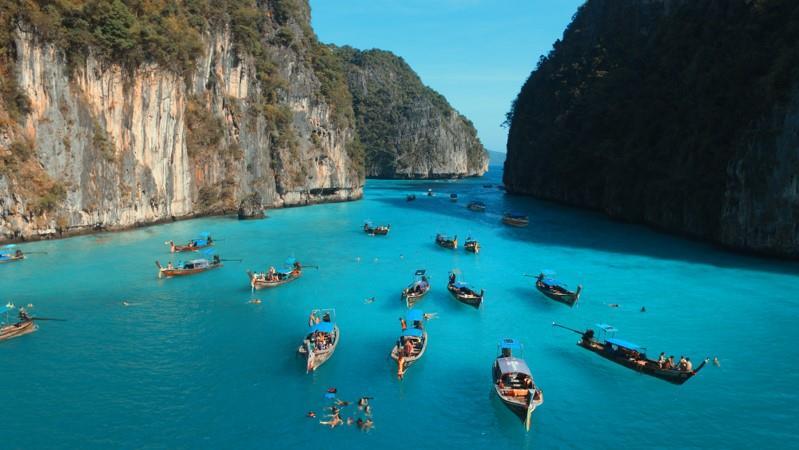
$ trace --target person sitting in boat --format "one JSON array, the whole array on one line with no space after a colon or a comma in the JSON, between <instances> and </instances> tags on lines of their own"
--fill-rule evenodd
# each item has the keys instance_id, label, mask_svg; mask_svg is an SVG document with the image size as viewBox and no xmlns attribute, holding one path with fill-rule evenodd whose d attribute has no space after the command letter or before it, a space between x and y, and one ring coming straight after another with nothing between
<instances>
[{"instance_id":1,"label":"person sitting in boat","mask_svg":"<svg viewBox=\"0 0 799 450\"><path fill-rule=\"evenodd\" d=\"M275 277L276 271L274 267L275 266L270 266L267 272L266 277L267 281L275 281Z\"/></svg>"},{"instance_id":2,"label":"person sitting in boat","mask_svg":"<svg viewBox=\"0 0 799 450\"><path fill-rule=\"evenodd\" d=\"M22 322L27 322L31 321L31 318L27 312L24 308L19 308L18 317L19 315L19 320Z\"/></svg>"},{"instance_id":3,"label":"person sitting in boat","mask_svg":"<svg viewBox=\"0 0 799 450\"><path fill-rule=\"evenodd\" d=\"M219 256L220 255L214 255L213 258L213 263L216 264L220 264L221 260Z\"/></svg>"},{"instance_id":4,"label":"person sitting in boat","mask_svg":"<svg viewBox=\"0 0 799 450\"><path fill-rule=\"evenodd\" d=\"M363 228L365 232L368 232L369 231L369 227L368 223L364 223Z\"/></svg>"},{"instance_id":5,"label":"person sitting in boat","mask_svg":"<svg viewBox=\"0 0 799 450\"><path fill-rule=\"evenodd\" d=\"M658 366L663 369L666 362L665 352L661 352L661 353L658 358Z\"/></svg>"},{"instance_id":6,"label":"person sitting in boat","mask_svg":"<svg viewBox=\"0 0 799 450\"><path fill-rule=\"evenodd\" d=\"M423 330L423 325L422 321L421 321L415 320L417 321L413 321L413 327L420 330Z\"/></svg>"},{"instance_id":7,"label":"person sitting in boat","mask_svg":"<svg viewBox=\"0 0 799 450\"><path fill-rule=\"evenodd\" d=\"M684 363L684 370L687 372L692 372L692 364L689 357L688 359L686 356Z\"/></svg>"},{"instance_id":8,"label":"person sitting in boat","mask_svg":"<svg viewBox=\"0 0 799 450\"><path fill-rule=\"evenodd\" d=\"M678 369L683 370L685 369L685 357L681 355L679 361L678 366L677 364Z\"/></svg>"},{"instance_id":9,"label":"person sitting in boat","mask_svg":"<svg viewBox=\"0 0 799 450\"><path fill-rule=\"evenodd\" d=\"M174 266L172 262L170 260L167 265L167 270L173 270L174 268Z\"/></svg>"},{"instance_id":10,"label":"person sitting in boat","mask_svg":"<svg viewBox=\"0 0 799 450\"><path fill-rule=\"evenodd\" d=\"M213 242L212 237L209 235L206 240L207 244L207 245L211 245Z\"/></svg>"},{"instance_id":11,"label":"person sitting in boat","mask_svg":"<svg viewBox=\"0 0 799 450\"><path fill-rule=\"evenodd\" d=\"M413 341L412 343L411 339L406 339L404 346L404 351L406 356L412 356L414 348Z\"/></svg>"},{"instance_id":12,"label":"person sitting in boat","mask_svg":"<svg viewBox=\"0 0 799 450\"><path fill-rule=\"evenodd\" d=\"M16 258L20 258L24 255L23 254L22 250L18 249L17 249L14 254Z\"/></svg>"},{"instance_id":13,"label":"person sitting in boat","mask_svg":"<svg viewBox=\"0 0 799 450\"><path fill-rule=\"evenodd\" d=\"M330 322L331 320L330 314L328 313L324 313L324 315L322 317L322 321L325 322Z\"/></svg>"},{"instance_id":14,"label":"person sitting in boat","mask_svg":"<svg viewBox=\"0 0 799 450\"><path fill-rule=\"evenodd\" d=\"M664 369L674 369L674 357L672 354L665 362L663 366Z\"/></svg>"},{"instance_id":15,"label":"person sitting in boat","mask_svg":"<svg viewBox=\"0 0 799 450\"><path fill-rule=\"evenodd\" d=\"M455 283L456 281L456 275L453 273L451 273L449 277L449 284L451 285Z\"/></svg>"},{"instance_id":16,"label":"person sitting in boat","mask_svg":"<svg viewBox=\"0 0 799 450\"><path fill-rule=\"evenodd\" d=\"M421 280L418 286L420 290L419 292L422 292L427 289L427 288L429 284L427 279L426 276L422 276L421 279Z\"/></svg>"},{"instance_id":17,"label":"person sitting in boat","mask_svg":"<svg viewBox=\"0 0 799 450\"><path fill-rule=\"evenodd\" d=\"M298 274L301 271L302 267L300 262L299 261L295 261L293 265L293 271L294 275Z\"/></svg>"},{"instance_id":18,"label":"person sitting in boat","mask_svg":"<svg viewBox=\"0 0 799 450\"><path fill-rule=\"evenodd\" d=\"M594 330L592 329L587 329L582 335L582 341L583 345L590 345L593 339L594 335Z\"/></svg>"},{"instance_id":19,"label":"person sitting in boat","mask_svg":"<svg viewBox=\"0 0 799 450\"><path fill-rule=\"evenodd\" d=\"M512 353L511 354L511 349L508 347L503 347L501 350L501 354L503 358L511 357Z\"/></svg>"}]
</instances>

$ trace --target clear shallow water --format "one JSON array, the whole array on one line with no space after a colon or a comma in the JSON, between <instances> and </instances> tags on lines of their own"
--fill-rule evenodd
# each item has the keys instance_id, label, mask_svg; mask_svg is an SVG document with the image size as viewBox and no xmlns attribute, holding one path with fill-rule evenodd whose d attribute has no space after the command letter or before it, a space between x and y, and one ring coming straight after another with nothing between
<instances>
[{"instance_id":1,"label":"clear shallow water","mask_svg":"<svg viewBox=\"0 0 799 450\"><path fill-rule=\"evenodd\" d=\"M481 185L500 180L496 172L483 179L442 182L369 181L364 201L271 211L266 221L239 222L230 218L201 219L118 233L23 245L24 250L49 252L0 267L0 302L33 303L39 316L68 318L69 322L40 322L39 332L0 344L0 404L4 405L1 448L387 448L642 448L646 447L741 448L757 444L764 448L796 448L799 444L797 380L799 297L799 265L739 256L637 227L610 222L599 215L524 198L510 197ZM650 353L687 354L697 364L703 356L719 355L722 367L708 367L683 386L674 386L613 364L574 346L577 336L550 326L554 320L580 329L600 321L620 328L619 336L648 347ZM525 357L545 395L545 404L535 412L531 433L490 394L490 370L499 337L513 336L525 343ZM398 383L388 353L399 332L398 317L404 312L398 293L418 267L428 269L434 289L417 307L440 316L427 324L430 341L425 357ZM222 269L181 279L157 280L154 259L170 260L165 239L186 240L206 229L222 240L216 248L223 258L244 258L244 263L228 262ZM335 307L343 337L336 353L315 375L305 375L303 362L293 354L303 336L308 313L314 307ZM334 385L344 400L373 395L375 429L367 435L346 427L330 430L304 417L308 410L322 411L324 390ZM264 302L253 306L245 270L283 262L290 255L321 268L306 270L302 279L282 287L253 294ZM583 284L585 292L573 310L539 296L524 274L551 268L572 285ZM486 301L479 311L454 301L445 290L447 270L461 268L467 281L486 289ZM470 232L484 245L480 256L441 249L432 244L437 231L465 236ZM501 212L512 207L530 212L531 224L526 230L503 227L499 221ZM364 220L393 224L389 237L366 237L359 229ZM486 201L489 212L482 214L465 210L470 198ZM430 186L440 194L433 199L422 195ZM460 193L458 204L449 203L448 192ZM404 201L408 192L417 192L416 202Z\"/></svg>"}]
</instances>

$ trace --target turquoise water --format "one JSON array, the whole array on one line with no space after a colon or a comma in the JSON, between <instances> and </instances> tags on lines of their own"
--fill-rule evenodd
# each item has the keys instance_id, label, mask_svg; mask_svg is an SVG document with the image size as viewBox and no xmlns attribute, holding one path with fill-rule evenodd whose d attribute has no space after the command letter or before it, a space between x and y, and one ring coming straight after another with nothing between
<instances>
[{"instance_id":1,"label":"turquoise water","mask_svg":"<svg viewBox=\"0 0 799 450\"><path fill-rule=\"evenodd\" d=\"M500 181L496 172L486 178L447 182L369 181L364 201L271 211L268 220L241 222L225 217L188 221L130 231L23 245L24 250L49 252L0 267L0 300L33 305L38 316L67 318L68 322L41 322L37 333L0 343L0 402L4 407L1 448L404 448L741 448L757 444L764 448L796 448L799 443L799 396L796 392L799 330L799 265L740 256L638 227L611 222L596 214L503 194L482 184ZM580 328L607 321L621 330L618 336L648 347L650 353L687 354L697 363L705 356L719 356L721 367L710 366L681 387L627 370L576 347L576 335L550 326L553 321ZM545 394L545 403L535 412L530 433L491 393L490 371L498 339L508 335L524 342L526 359ZM399 382L388 354L399 332L398 318L404 311L398 295L418 267L428 269L434 289L417 307L440 316L428 323L429 345L424 358ZM223 258L244 259L214 271L180 279L158 280L154 261L171 259L164 240L185 241L205 229L221 240L216 248ZM295 351L303 337L309 310L318 307L335 307L342 335L338 351L317 373L307 376ZM330 430L305 417L308 410L322 411L325 389L336 386L342 399L372 396L375 427L368 435L348 426ZM279 288L251 293L244 270L279 263L291 255L320 269L308 269L300 280ZM579 305L572 309L541 297L522 274L552 269L565 281L585 286ZM486 289L486 299L480 311L454 301L445 290L447 271L458 267L468 282ZM479 255L441 249L432 244L436 232L458 234L462 241L470 231L484 246ZM530 212L531 224L525 230L501 226L500 213L512 207ZM393 225L388 237L368 237L359 230L365 219ZM486 201L489 213L472 213L464 207L471 198ZM449 203L447 193L459 192L460 203ZM440 194L432 199L422 195L430 186ZM417 192L416 202L404 201L408 192Z\"/></svg>"}]
</instances>

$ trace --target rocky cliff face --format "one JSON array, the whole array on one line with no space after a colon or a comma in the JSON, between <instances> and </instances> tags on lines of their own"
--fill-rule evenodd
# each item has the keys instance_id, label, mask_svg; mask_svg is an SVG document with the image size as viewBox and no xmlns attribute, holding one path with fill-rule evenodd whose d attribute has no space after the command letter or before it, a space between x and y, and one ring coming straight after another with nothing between
<instances>
[{"instance_id":1,"label":"rocky cliff face","mask_svg":"<svg viewBox=\"0 0 799 450\"><path fill-rule=\"evenodd\" d=\"M526 82L508 116L510 127L504 181L509 191L606 211L613 218L645 223L664 230L706 239L737 249L787 257L799 257L799 58L799 44L794 37L799 33L799 4L779 0L727 1L638 0L634 1L589 0L578 12L570 26Z\"/></svg>"},{"instance_id":2,"label":"rocky cliff face","mask_svg":"<svg viewBox=\"0 0 799 450\"><path fill-rule=\"evenodd\" d=\"M378 50L361 51L348 47L335 49L345 68L349 87L353 97L353 105L358 131L366 153L366 176L381 178L450 178L481 175L488 169L488 156L471 122L452 108L444 97L424 85L412 69L399 57L389 52Z\"/></svg>"},{"instance_id":3,"label":"rocky cliff face","mask_svg":"<svg viewBox=\"0 0 799 450\"><path fill-rule=\"evenodd\" d=\"M5 91L0 104L0 239L24 238L96 227L124 227L196 215L236 210L241 200L256 192L269 207L357 199L363 194L362 156L358 154L356 131L345 111L337 111L323 91L332 89L329 80L321 79L316 70L320 55L315 36L310 31L308 5L300 1L297 15L280 18L277 1L259 3L260 58L239 49L234 41L229 23L216 24L203 33L199 55L188 75L154 63L125 68L91 53L76 65L63 48L43 37L40 29L23 21L15 22L7 71L0 85ZM268 55L272 79L278 87L267 102L262 64ZM21 98L21 115L9 99ZM15 97L6 94L15 88Z\"/></svg>"}]
</instances>

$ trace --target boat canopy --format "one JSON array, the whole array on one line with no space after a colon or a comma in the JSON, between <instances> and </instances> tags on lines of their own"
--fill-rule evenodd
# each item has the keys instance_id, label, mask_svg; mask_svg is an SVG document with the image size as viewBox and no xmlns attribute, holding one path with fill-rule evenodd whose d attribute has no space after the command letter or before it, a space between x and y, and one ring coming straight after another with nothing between
<instances>
[{"instance_id":1,"label":"boat canopy","mask_svg":"<svg viewBox=\"0 0 799 450\"><path fill-rule=\"evenodd\" d=\"M521 344L513 339L507 338L503 339L499 342L499 347L502 349L506 349L517 350L521 348Z\"/></svg>"},{"instance_id":2,"label":"boat canopy","mask_svg":"<svg viewBox=\"0 0 799 450\"><path fill-rule=\"evenodd\" d=\"M317 332L330 333L332 332L334 328L334 324L331 322L321 322L317 324L316 324L310 328L309 333Z\"/></svg>"},{"instance_id":3,"label":"boat canopy","mask_svg":"<svg viewBox=\"0 0 799 450\"><path fill-rule=\"evenodd\" d=\"M198 235L200 239L206 239L206 240L210 237L210 233L206 231L202 231L204 232L200 232Z\"/></svg>"},{"instance_id":4,"label":"boat canopy","mask_svg":"<svg viewBox=\"0 0 799 450\"><path fill-rule=\"evenodd\" d=\"M597 323L595 326L600 329L608 333L614 333L618 331L618 329L617 329L611 325L603 323Z\"/></svg>"},{"instance_id":5,"label":"boat canopy","mask_svg":"<svg viewBox=\"0 0 799 450\"><path fill-rule=\"evenodd\" d=\"M287 267L293 267L296 262L297 262L296 258L292 257L288 257L284 262L284 265Z\"/></svg>"},{"instance_id":6,"label":"boat canopy","mask_svg":"<svg viewBox=\"0 0 799 450\"><path fill-rule=\"evenodd\" d=\"M406 315L406 319L408 322L421 321L423 320L423 315L422 311L414 309L409 311Z\"/></svg>"},{"instance_id":7,"label":"boat canopy","mask_svg":"<svg viewBox=\"0 0 799 450\"><path fill-rule=\"evenodd\" d=\"M209 249L205 249L200 252L201 253L206 256L209 257L211 257L215 251L213 248L207 248Z\"/></svg>"},{"instance_id":8,"label":"boat canopy","mask_svg":"<svg viewBox=\"0 0 799 450\"><path fill-rule=\"evenodd\" d=\"M0 248L3 249L10 249L15 248L18 246L15 244L8 244L1 247Z\"/></svg>"},{"instance_id":9,"label":"boat canopy","mask_svg":"<svg viewBox=\"0 0 799 450\"><path fill-rule=\"evenodd\" d=\"M0 308L0 314L4 314L8 312L11 312L13 308L13 306L10 307L9 305L1 305Z\"/></svg>"},{"instance_id":10,"label":"boat canopy","mask_svg":"<svg viewBox=\"0 0 799 450\"><path fill-rule=\"evenodd\" d=\"M631 350L639 351L644 349L636 344L631 342L619 339L613 338L607 338L606 342L613 345Z\"/></svg>"},{"instance_id":11,"label":"boat canopy","mask_svg":"<svg viewBox=\"0 0 799 450\"><path fill-rule=\"evenodd\" d=\"M425 275L426 271L425 269L417 269L415 273L416 276L421 276Z\"/></svg>"},{"instance_id":12,"label":"boat canopy","mask_svg":"<svg viewBox=\"0 0 799 450\"><path fill-rule=\"evenodd\" d=\"M205 239L196 239L192 241L197 247L201 247L206 246L208 245L208 241Z\"/></svg>"},{"instance_id":13,"label":"boat canopy","mask_svg":"<svg viewBox=\"0 0 799 450\"><path fill-rule=\"evenodd\" d=\"M502 374L517 373L525 374L532 377L531 371L527 365L523 360L513 357L506 357L502 358L498 358L497 361L499 369Z\"/></svg>"},{"instance_id":14,"label":"boat canopy","mask_svg":"<svg viewBox=\"0 0 799 450\"><path fill-rule=\"evenodd\" d=\"M423 335L423 330L416 328L411 327L407 329L402 332L402 336L422 337Z\"/></svg>"},{"instance_id":15,"label":"boat canopy","mask_svg":"<svg viewBox=\"0 0 799 450\"><path fill-rule=\"evenodd\" d=\"M452 284L457 288L465 288L469 289L469 284L465 282L460 281L456 281L456 282Z\"/></svg>"},{"instance_id":16,"label":"boat canopy","mask_svg":"<svg viewBox=\"0 0 799 450\"><path fill-rule=\"evenodd\" d=\"M552 278L545 277L542 281L546 284L550 286L560 287L568 290L568 286L564 283L556 279Z\"/></svg>"}]
</instances>

